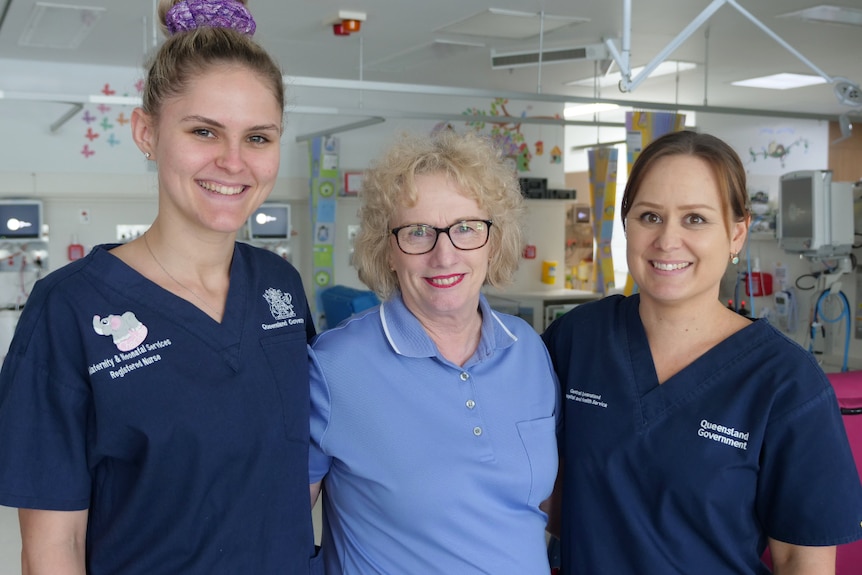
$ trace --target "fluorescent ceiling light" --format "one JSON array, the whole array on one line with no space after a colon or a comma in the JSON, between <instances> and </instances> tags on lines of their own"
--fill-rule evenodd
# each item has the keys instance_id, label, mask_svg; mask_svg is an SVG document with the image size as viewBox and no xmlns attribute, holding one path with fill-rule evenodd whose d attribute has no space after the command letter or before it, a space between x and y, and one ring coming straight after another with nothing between
<instances>
[{"instance_id":1,"label":"fluorescent ceiling light","mask_svg":"<svg viewBox=\"0 0 862 575\"><path fill-rule=\"evenodd\" d=\"M434 32L517 40L524 40L559 29L590 21L585 18L570 17L502 9L490 8L484 11L437 29Z\"/></svg>"},{"instance_id":2,"label":"fluorescent ceiling light","mask_svg":"<svg viewBox=\"0 0 862 575\"><path fill-rule=\"evenodd\" d=\"M785 73L780 73L772 75L731 82L732 85L737 86L783 90L826 83L826 81L822 76Z\"/></svg>"},{"instance_id":3,"label":"fluorescent ceiling light","mask_svg":"<svg viewBox=\"0 0 862 575\"><path fill-rule=\"evenodd\" d=\"M452 39L436 38L432 42L412 47L406 50L387 55L377 60L372 61L365 64L367 70L400 72L405 70L418 67L430 63L436 63L445 58L486 47L484 43Z\"/></svg>"},{"instance_id":4,"label":"fluorescent ceiling light","mask_svg":"<svg viewBox=\"0 0 862 575\"><path fill-rule=\"evenodd\" d=\"M100 18L105 12L106 8L100 7L55 4L47 2L36 2L33 6L28 20L19 38L18 45L28 47L74 49L78 47L93 29Z\"/></svg>"},{"instance_id":5,"label":"fluorescent ceiling light","mask_svg":"<svg viewBox=\"0 0 862 575\"><path fill-rule=\"evenodd\" d=\"M862 10L858 9L839 6L824 5L821 5L781 15L779 17L795 18L807 21L843 24L848 25L862 26Z\"/></svg>"},{"instance_id":6,"label":"fluorescent ceiling light","mask_svg":"<svg viewBox=\"0 0 862 575\"><path fill-rule=\"evenodd\" d=\"M696 63L669 60L665 60L656 67L648 77L651 78L691 70L696 68ZM592 77L570 82L563 84L569 86L593 86L597 84L602 87L617 86L622 78L621 72L611 72L597 79ZM636 78L640 72L645 68L643 66L632 68L631 73L632 78Z\"/></svg>"},{"instance_id":7,"label":"fluorescent ceiling light","mask_svg":"<svg viewBox=\"0 0 862 575\"><path fill-rule=\"evenodd\" d=\"M564 109L564 118L568 120L575 117L614 110L618 109L620 106L616 104L606 103L590 103L592 104L572 105L567 105Z\"/></svg>"}]
</instances>

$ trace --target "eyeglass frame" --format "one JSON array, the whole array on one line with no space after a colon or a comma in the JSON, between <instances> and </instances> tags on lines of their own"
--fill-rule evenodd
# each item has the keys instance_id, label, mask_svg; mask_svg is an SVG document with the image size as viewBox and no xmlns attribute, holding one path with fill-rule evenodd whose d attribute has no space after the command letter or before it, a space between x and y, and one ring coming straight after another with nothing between
<instances>
[{"instance_id":1,"label":"eyeglass frame","mask_svg":"<svg viewBox=\"0 0 862 575\"><path fill-rule=\"evenodd\" d=\"M471 251L479 249L486 246L490 239L490 229L493 224L493 220L479 219L462 219L446 227L437 227L426 224L421 224L413 223L393 228L389 231L395 238L397 247L406 255L423 255L429 253L434 250L441 234L445 233L449 239L453 247L461 251ZM449 233L451 228L460 224L473 221L485 223L488 231L484 242L479 246L471 248L462 248L456 245ZM400 244L398 233L402 230L414 226L424 226L435 231L435 235L434 242L428 250L418 253L408 253Z\"/></svg>"}]
</instances>

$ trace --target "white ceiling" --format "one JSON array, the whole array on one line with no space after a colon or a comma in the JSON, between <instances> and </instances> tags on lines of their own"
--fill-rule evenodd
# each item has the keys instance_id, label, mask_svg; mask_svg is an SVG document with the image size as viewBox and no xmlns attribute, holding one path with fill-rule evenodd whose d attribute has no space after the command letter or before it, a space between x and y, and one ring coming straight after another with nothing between
<instances>
[{"instance_id":1,"label":"white ceiling","mask_svg":"<svg viewBox=\"0 0 862 575\"><path fill-rule=\"evenodd\" d=\"M622 49L624 0L431 0L250 0L250 8L258 23L255 38L275 56L288 76L435 86L592 98L598 93L594 86L572 87L564 83L593 76L595 61L566 62L506 70L492 70L490 52L551 50L599 44L609 37ZM801 21L778 16L822 4L832 0L728 0L704 24L692 32L667 58L698 63L697 70L647 80L631 93L622 93L615 87L601 88L600 99L664 103L686 109L705 106L832 117L852 109L839 103L830 84L780 91L733 87L729 82L778 72L817 73L743 15L735 2L830 77L845 77L857 84L862 83L862 27ZM140 67L154 43L153 0L80 0L82 5L104 8L91 33L72 49L18 45L37 0L0 0L0 58ZM710 0L633 0L632 5L631 66L646 65L710 4ZM545 13L545 18L504 18L493 30L498 37L448 33L443 28L490 9ZM361 32L345 37L335 36L329 23L340 10L366 13ZM69 30L74 30L80 19L80 11L68 10ZM837 0L844 6L862 9L862 0ZM441 44L442 40L480 44L472 46ZM76 5L68 0L52 0L52 4ZM569 18L560 26L559 17Z\"/></svg>"}]
</instances>

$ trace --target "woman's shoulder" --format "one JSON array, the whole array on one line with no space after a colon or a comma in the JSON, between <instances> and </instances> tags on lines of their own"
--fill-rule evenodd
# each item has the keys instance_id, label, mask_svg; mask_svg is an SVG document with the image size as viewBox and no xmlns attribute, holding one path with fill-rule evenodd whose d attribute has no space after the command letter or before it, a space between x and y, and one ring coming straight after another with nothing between
<instances>
[{"instance_id":1,"label":"woman's shoulder","mask_svg":"<svg viewBox=\"0 0 862 575\"><path fill-rule=\"evenodd\" d=\"M759 319L739 333L741 337L732 339L741 356L741 366L771 395L772 415L778 417L802 407L823 401L833 402L834 392L827 376L816 356L764 319Z\"/></svg>"},{"instance_id":2,"label":"woman's shoulder","mask_svg":"<svg viewBox=\"0 0 862 575\"><path fill-rule=\"evenodd\" d=\"M338 351L349 349L363 349L371 346L371 339L376 332L381 329L380 312L380 305L358 312L344 320L337 325L329 328L317 334L311 343L311 347L317 352ZM357 341L363 341L362 345L357 345Z\"/></svg>"},{"instance_id":3,"label":"woman's shoulder","mask_svg":"<svg viewBox=\"0 0 862 575\"><path fill-rule=\"evenodd\" d=\"M538 335L533 327L525 318L495 309L489 306L489 308L492 320L497 322L507 330L517 335L524 334L528 334Z\"/></svg>"},{"instance_id":4,"label":"woman's shoulder","mask_svg":"<svg viewBox=\"0 0 862 575\"><path fill-rule=\"evenodd\" d=\"M762 350L782 360L786 370L791 371L802 370L822 373L822 369L819 364L816 356L764 318L759 318L740 332L743 338L749 339L755 354L758 350Z\"/></svg>"},{"instance_id":5,"label":"woman's shoulder","mask_svg":"<svg viewBox=\"0 0 862 575\"><path fill-rule=\"evenodd\" d=\"M301 277L298 271L288 259L272 250L237 241L235 245L236 251L247 272L254 277L258 277L263 281L269 281L276 277L286 278L292 282L301 283Z\"/></svg>"},{"instance_id":6,"label":"woman's shoulder","mask_svg":"<svg viewBox=\"0 0 862 575\"><path fill-rule=\"evenodd\" d=\"M560 330L569 331L585 326L598 329L598 328L615 324L619 316L630 306L638 306L638 296L625 296L618 294L613 294L591 301L579 304L552 322L546 333L552 333Z\"/></svg>"},{"instance_id":7,"label":"woman's shoulder","mask_svg":"<svg viewBox=\"0 0 862 575\"><path fill-rule=\"evenodd\" d=\"M104 283L109 283L114 276L115 268L125 265L107 252L113 246L103 245L97 245L84 257L66 264L50 272L43 277L36 281L25 305L37 303L44 303L45 299L53 298L67 294L77 296L87 295L81 292L85 288L77 282L84 281L91 284L101 278Z\"/></svg>"},{"instance_id":8,"label":"woman's shoulder","mask_svg":"<svg viewBox=\"0 0 862 575\"><path fill-rule=\"evenodd\" d=\"M235 242L236 251L240 252L243 258L253 264L259 264L270 265L275 264L295 269L291 262L283 255L278 253L272 249L257 246L240 241Z\"/></svg>"}]
</instances>

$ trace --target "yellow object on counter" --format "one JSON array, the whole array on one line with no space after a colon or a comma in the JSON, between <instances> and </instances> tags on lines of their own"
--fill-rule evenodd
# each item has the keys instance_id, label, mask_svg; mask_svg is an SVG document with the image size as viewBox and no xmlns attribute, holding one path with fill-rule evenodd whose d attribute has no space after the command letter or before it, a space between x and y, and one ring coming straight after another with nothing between
<instances>
[{"instance_id":1,"label":"yellow object on counter","mask_svg":"<svg viewBox=\"0 0 862 575\"><path fill-rule=\"evenodd\" d=\"M556 280L556 273L558 262L546 260L542 262L542 269L541 282L548 284L555 284Z\"/></svg>"}]
</instances>

